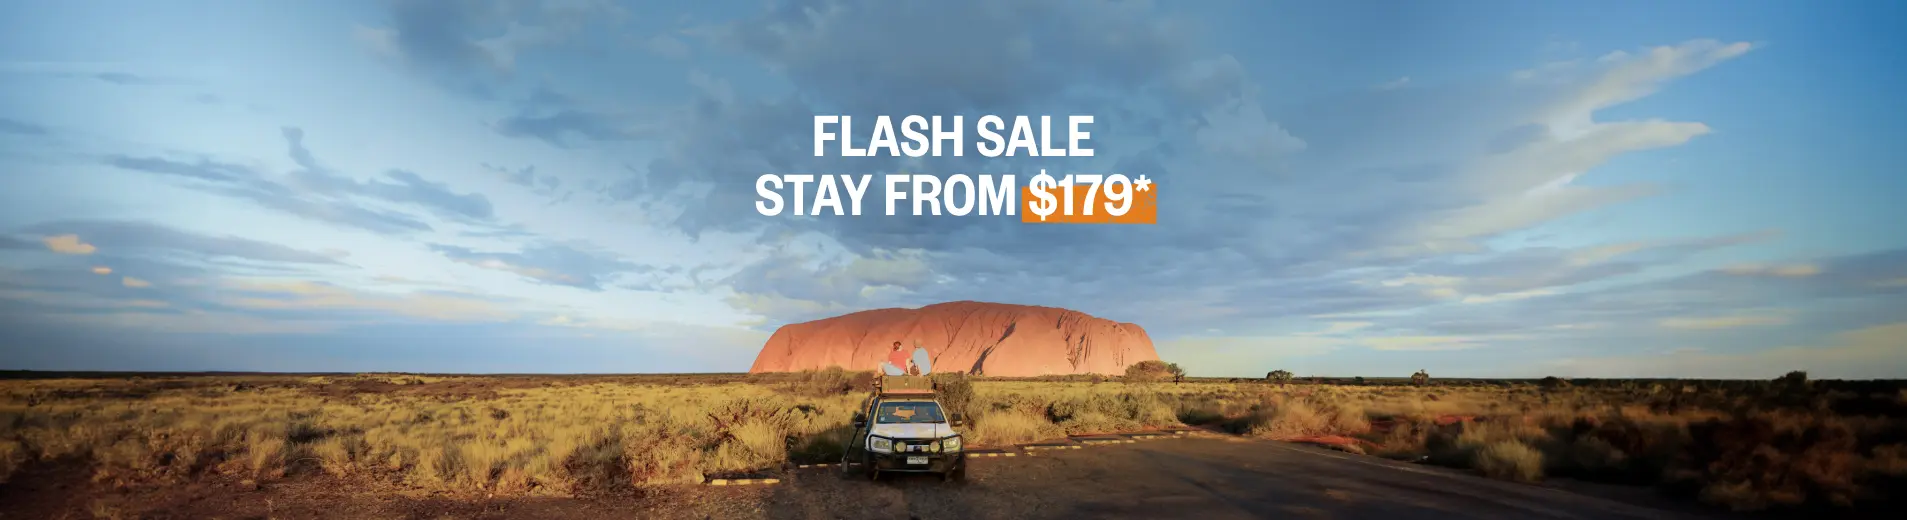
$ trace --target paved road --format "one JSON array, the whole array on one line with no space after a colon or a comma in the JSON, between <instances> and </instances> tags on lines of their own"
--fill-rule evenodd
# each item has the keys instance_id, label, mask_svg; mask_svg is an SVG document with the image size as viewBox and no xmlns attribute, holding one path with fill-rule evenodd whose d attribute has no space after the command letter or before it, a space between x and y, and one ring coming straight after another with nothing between
<instances>
[{"instance_id":1,"label":"paved road","mask_svg":"<svg viewBox=\"0 0 1907 520\"><path fill-rule=\"evenodd\" d=\"M976 459L965 484L945 484L932 477L898 477L874 482L842 476L838 470L803 469L779 485L708 489L694 503L660 514L691 518L749 517L778 519L863 518L1195 518L1205 520L1260 518L1376 519L1455 518L1565 518L1582 519L1685 518L1689 516L1544 487L1488 480L1463 473L1282 443L1215 438L1182 438L1042 453L1035 457Z\"/></svg>"}]
</instances>

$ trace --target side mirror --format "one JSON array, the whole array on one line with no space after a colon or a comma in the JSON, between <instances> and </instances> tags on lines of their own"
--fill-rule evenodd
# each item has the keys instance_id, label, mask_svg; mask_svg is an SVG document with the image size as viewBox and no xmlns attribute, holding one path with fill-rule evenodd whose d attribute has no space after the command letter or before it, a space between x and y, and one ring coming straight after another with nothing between
<instances>
[{"instance_id":1,"label":"side mirror","mask_svg":"<svg viewBox=\"0 0 1907 520\"><path fill-rule=\"evenodd\" d=\"M864 413L856 412L852 420L853 427L859 428L865 425L866 421L866 417Z\"/></svg>"},{"instance_id":2,"label":"side mirror","mask_svg":"<svg viewBox=\"0 0 1907 520\"><path fill-rule=\"evenodd\" d=\"M954 413L950 415L950 424L955 427L962 427L964 424L964 418L963 414L958 413Z\"/></svg>"}]
</instances>

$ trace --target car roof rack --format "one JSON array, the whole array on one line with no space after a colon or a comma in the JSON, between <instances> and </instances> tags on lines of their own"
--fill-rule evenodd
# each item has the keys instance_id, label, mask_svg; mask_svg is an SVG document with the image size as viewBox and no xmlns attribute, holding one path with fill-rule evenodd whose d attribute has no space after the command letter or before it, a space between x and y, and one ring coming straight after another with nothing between
<instances>
[{"instance_id":1,"label":"car roof rack","mask_svg":"<svg viewBox=\"0 0 1907 520\"><path fill-rule=\"evenodd\" d=\"M935 392L933 381L927 376L903 376L881 375L874 379L874 389L877 396L932 396Z\"/></svg>"}]
</instances>

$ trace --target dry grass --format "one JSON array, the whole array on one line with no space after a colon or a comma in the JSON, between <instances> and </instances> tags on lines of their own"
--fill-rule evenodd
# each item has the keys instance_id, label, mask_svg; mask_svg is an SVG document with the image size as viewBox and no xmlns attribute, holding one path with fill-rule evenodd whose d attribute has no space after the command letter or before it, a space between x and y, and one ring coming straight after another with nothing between
<instances>
[{"instance_id":1,"label":"dry grass","mask_svg":"<svg viewBox=\"0 0 1907 520\"><path fill-rule=\"evenodd\" d=\"M84 463L98 481L164 483L222 475L263 481L317 474L434 492L510 495L568 495L694 482L711 475L756 473L787 464L838 460L869 375L830 369L800 374L597 377L452 377L399 375L0 380L0 482L32 463ZM1892 384L1783 386L1754 382L1642 382L1370 384L1269 384L1262 382L1130 382L1084 377L1038 380L946 379L948 409L967 415L970 446L1005 445L1072 435L1195 424L1273 440L1345 435L1362 439L1375 455L1467 468L1495 478L1526 481L1549 477L1648 485L1734 509L1870 507L1907 491L1907 394Z\"/></svg>"},{"instance_id":2,"label":"dry grass","mask_svg":"<svg viewBox=\"0 0 1907 520\"><path fill-rule=\"evenodd\" d=\"M1473 464L1480 473L1493 478L1529 482L1539 480L1542 476L1543 454L1517 440L1506 440L1487 444L1477 451Z\"/></svg>"}]
</instances>

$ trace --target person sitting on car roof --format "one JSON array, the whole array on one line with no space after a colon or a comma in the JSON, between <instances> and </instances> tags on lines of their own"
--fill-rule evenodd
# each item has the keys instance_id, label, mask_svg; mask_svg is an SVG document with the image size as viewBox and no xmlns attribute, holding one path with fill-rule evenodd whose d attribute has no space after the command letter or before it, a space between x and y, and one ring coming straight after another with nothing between
<instances>
[{"instance_id":1,"label":"person sitting on car roof","mask_svg":"<svg viewBox=\"0 0 1907 520\"><path fill-rule=\"evenodd\" d=\"M905 375L909 374L912 367L912 361L902 349L902 342L896 340L892 345L892 349L888 355L886 360L882 365L883 372L888 375Z\"/></svg>"}]
</instances>

